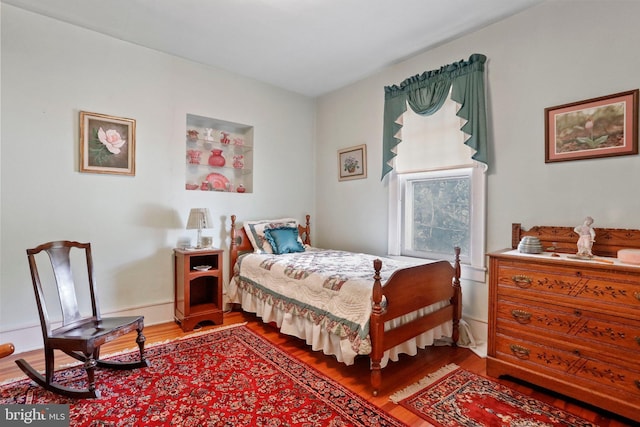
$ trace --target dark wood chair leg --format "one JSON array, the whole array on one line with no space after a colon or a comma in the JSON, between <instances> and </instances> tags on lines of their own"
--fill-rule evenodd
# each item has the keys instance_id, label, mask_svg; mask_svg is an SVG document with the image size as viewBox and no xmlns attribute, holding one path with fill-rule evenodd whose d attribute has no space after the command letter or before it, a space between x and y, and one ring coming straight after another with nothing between
<instances>
[{"instance_id":1,"label":"dark wood chair leg","mask_svg":"<svg viewBox=\"0 0 640 427\"><path fill-rule=\"evenodd\" d=\"M45 378L47 383L49 384L53 383L53 379L55 367L54 358L54 349L47 347L45 347Z\"/></svg>"},{"instance_id":2,"label":"dark wood chair leg","mask_svg":"<svg viewBox=\"0 0 640 427\"><path fill-rule=\"evenodd\" d=\"M136 330L138 335L136 341L138 345L140 354L140 359L141 363L147 364L147 361L144 352L144 346L146 341L146 337L143 334L143 329L141 328Z\"/></svg>"},{"instance_id":3,"label":"dark wood chair leg","mask_svg":"<svg viewBox=\"0 0 640 427\"><path fill-rule=\"evenodd\" d=\"M105 361L104 360L96 359L98 366L113 369L128 369L148 367L151 366L149 362L146 358L144 352L144 344L147 338L142 334L143 326L137 330L137 334L136 342L139 348L140 356L140 361L127 362Z\"/></svg>"},{"instance_id":4,"label":"dark wood chair leg","mask_svg":"<svg viewBox=\"0 0 640 427\"><path fill-rule=\"evenodd\" d=\"M93 357L92 353L85 354L86 360L84 364L84 367L87 374L88 382L88 391L95 394L97 393L95 385L95 369L97 365L96 361Z\"/></svg>"}]
</instances>

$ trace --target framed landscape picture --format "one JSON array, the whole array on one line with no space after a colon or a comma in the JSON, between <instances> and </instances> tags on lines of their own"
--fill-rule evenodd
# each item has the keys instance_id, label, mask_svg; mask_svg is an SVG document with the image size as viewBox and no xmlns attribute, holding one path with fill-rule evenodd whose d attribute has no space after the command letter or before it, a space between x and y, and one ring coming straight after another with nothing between
<instances>
[{"instance_id":1,"label":"framed landscape picture","mask_svg":"<svg viewBox=\"0 0 640 427\"><path fill-rule=\"evenodd\" d=\"M638 154L638 89L630 91L548 108L545 109L545 163L583 159Z\"/></svg>"},{"instance_id":2,"label":"framed landscape picture","mask_svg":"<svg viewBox=\"0 0 640 427\"><path fill-rule=\"evenodd\" d=\"M134 119L124 118L89 112L80 111L80 172L129 175L135 175L135 131L136 123Z\"/></svg>"},{"instance_id":3,"label":"framed landscape picture","mask_svg":"<svg viewBox=\"0 0 640 427\"><path fill-rule=\"evenodd\" d=\"M356 146L339 150L338 155L339 181L367 178L366 151L366 144Z\"/></svg>"}]
</instances>

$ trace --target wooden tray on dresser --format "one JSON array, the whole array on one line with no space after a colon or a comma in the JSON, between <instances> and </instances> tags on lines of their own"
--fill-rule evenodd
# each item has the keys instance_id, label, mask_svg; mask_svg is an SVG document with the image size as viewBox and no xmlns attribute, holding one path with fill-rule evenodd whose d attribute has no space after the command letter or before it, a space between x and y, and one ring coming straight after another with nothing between
<instances>
[{"instance_id":1,"label":"wooden tray on dresser","mask_svg":"<svg viewBox=\"0 0 640 427\"><path fill-rule=\"evenodd\" d=\"M640 266L620 263L615 257L620 248L640 248L640 230L596 228L596 242L592 248L597 260L581 260L568 258L568 254L575 254L578 236L571 227L537 226L525 231L519 224L512 224L512 248L490 254L489 333L487 373L492 376L508 375L550 389L631 419L640 423ZM515 250L523 236L536 236L541 240L543 248L553 248L555 254L548 252L536 255L522 254Z\"/></svg>"}]
</instances>

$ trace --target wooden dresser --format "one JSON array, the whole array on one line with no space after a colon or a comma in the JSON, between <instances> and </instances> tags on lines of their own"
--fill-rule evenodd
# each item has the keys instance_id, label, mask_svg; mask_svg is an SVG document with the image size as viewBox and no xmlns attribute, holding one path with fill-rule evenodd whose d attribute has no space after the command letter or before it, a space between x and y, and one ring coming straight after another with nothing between
<instances>
[{"instance_id":1,"label":"wooden dresser","mask_svg":"<svg viewBox=\"0 0 640 427\"><path fill-rule=\"evenodd\" d=\"M513 224L512 249L490 254L489 329L487 373L491 376L509 375L566 395L640 422L640 266L620 263L615 257L618 249L631 247L640 248L640 230L596 229L596 243L593 248L597 261L571 260L569 253L575 254L577 237L572 227L534 227L527 232L517 224ZM524 235L539 237L544 248L554 247L554 251L535 255L520 254L515 248Z\"/></svg>"}]
</instances>

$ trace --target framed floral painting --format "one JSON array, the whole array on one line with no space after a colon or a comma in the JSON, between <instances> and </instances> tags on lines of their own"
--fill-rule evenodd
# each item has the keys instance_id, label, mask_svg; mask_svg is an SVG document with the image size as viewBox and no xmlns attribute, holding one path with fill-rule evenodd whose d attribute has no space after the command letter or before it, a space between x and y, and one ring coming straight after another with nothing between
<instances>
[{"instance_id":1,"label":"framed floral painting","mask_svg":"<svg viewBox=\"0 0 640 427\"><path fill-rule=\"evenodd\" d=\"M366 143L358 146L342 149L338 151L339 181L367 178L366 152Z\"/></svg>"},{"instance_id":2,"label":"framed floral painting","mask_svg":"<svg viewBox=\"0 0 640 427\"><path fill-rule=\"evenodd\" d=\"M638 154L638 89L630 91L547 108L545 110L545 163L552 162Z\"/></svg>"},{"instance_id":3,"label":"framed floral painting","mask_svg":"<svg viewBox=\"0 0 640 427\"><path fill-rule=\"evenodd\" d=\"M131 175L135 175L135 131L136 123L134 119L124 118L89 112L80 111L80 172Z\"/></svg>"}]
</instances>

